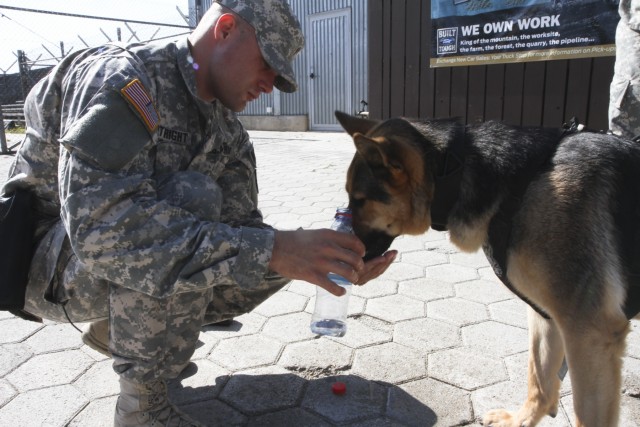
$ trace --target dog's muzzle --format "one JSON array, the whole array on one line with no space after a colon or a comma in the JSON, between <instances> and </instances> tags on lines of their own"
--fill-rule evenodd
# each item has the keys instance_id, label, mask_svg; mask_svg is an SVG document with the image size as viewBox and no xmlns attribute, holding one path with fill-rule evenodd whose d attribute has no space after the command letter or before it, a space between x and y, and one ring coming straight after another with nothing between
<instances>
[{"instance_id":1,"label":"dog's muzzle","mask_svg":"<svg viewBox=\"0 0 640 427\"><path fill-rule=\"evenodd\" d=\"M383 232L377 231L372 231L360 236L356 233L365 245L366 249L365 255L363 259L366 261L381 255L389 248L396 236L391 236Z\"/></svg>"}]
</instances>

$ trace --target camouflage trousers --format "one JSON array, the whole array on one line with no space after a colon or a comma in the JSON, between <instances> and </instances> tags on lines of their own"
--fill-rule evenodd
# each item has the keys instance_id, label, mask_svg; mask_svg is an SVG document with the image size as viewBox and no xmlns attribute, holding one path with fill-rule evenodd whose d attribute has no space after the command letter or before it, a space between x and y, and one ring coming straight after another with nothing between
<instances>
[{"instance_id":1,"label":"camouflage trousers","mask_svg":"<svg viewBox=\"0 0 640 427\"><path fill-rule=\"evenodd\" d=\"M42 239L32 263L32 273L27 290L25 310L30 313L53 321L68 322L67 315L72 322L86 322L109 318L110 334L109 348L113 356L115 372L126 378L138 382L147 382L157 378L169 379L177 376L189 362L194 351L202 325L232 318L250 311L285 285L289 281L280 277L266 278L257 288L245 289L238 286L222 286L212 283L211 287L199 291L175 294L168 298L160 299L112 283L91 275L73 253L62 224L58 223ZM192 172L180 172L165 181L159 191L160 197L195 214L199 217L214 220L219 219L222 194L217 185L213 184L218 191L211 191L212 181L203 175ZM50 280L40 269L34 267L38 262L38 253L46 252L52 241L60 238L64 239L57 269L53 272ZM201 182L210 191L202 192L202 186L193 183Z\"/></svg>"},{"instance_id":2,"label":"camouflage trousers","mask_svg":"<svg viewBox=\"0 0 640 427\"><path fill-rule=\"evenodd\" d=\"M609 129L617 135L630 139L640 135L640 33L630 28L623 20L619 22L616 32L616 56L614 76L610 88L609 121Z\"/></svg>"}]
</instances>

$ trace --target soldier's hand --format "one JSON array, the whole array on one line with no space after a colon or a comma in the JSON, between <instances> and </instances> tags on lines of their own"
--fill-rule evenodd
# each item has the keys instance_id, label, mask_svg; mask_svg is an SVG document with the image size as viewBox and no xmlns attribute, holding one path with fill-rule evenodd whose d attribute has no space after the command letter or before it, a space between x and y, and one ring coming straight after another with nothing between
<instances>
[{"instance_id":1,"label":"soldier's hand","mask_svg":"<svg viewBox=\"0 0 640 427\"><path fill-rule=\"evenodd\" d=\"M342 276L353 283L360 283L362 273L369 279L377 276L378 271L386 269L383 262L378 259L367 261L368 269L362 259L365 252L364 244L354 235L326 229L314 230L276 231L270 269L287 278L306 281L319 286L331 293L338 296L344 294L345 290L326 277L328 273L333 272Z\"/></svg>"},{"instance_id":2,"label":"soldier's hand","mask_svg":"<svg viewBox=\"0 0 640 427\"><path fill-rule=\"evenodd\" d=\"M363 285L369 281L374 279L384 273L397 256L397 250L391 250L381 256L371 259L366 262L363 270L359 273L359 277L357 281L353 282L354 285Z\"/></svg>"}]
</instances>

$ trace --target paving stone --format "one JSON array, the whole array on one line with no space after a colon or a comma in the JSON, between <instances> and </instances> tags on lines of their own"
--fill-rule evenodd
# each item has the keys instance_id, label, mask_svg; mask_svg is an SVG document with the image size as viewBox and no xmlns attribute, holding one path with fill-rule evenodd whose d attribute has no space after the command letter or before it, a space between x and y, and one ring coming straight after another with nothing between
<instances>
[{"instance_id":1,"label":"paving stone","mask_svg":"<svg viewBox=\"0 0 640 427\"><path fill-rule=\"evenodd\" d=\"M365 311L366 314L390 322L395 322L425 316L425 303L421 301L402 295L391 295L389 296L369 299Z\"/></svg>"},{"instance_id":2,"label":"paving stone","mask_svg":"<svg viewBox=\"0 0 640 427\"><path fill-rule=\"evenodd\" d=\"M502 284L501 280L497 277L492 267L483 267L478 269L478 273L481 279L486 280L492 281L496 283Z\"/></svg>"},{"instance_id":3,"label":"paving stone","mask_svg":"<svg viewBox=\"0 0 640 427\"><path fill-rule=\"evenodd\" d=\"M527 351L520 353L511 355L503 358L511 382L518 382L525 385L528 383L528 360L529 352ZM560 390L560 395L563 396L571 393L571 387L570 376L567 374L561 383Z\"/></svg>"},{"instance_id":4,"label":"paving stone","mask_svg":"<svg viewBox=\"0 0 640 427\"><path fill-rule=\"evenodd\" d=\"M113 360L109 359L100 362L96 362L81 376L73 383L88 399L93 400L115 395L119 394L120 390L119 383L119 377L113 369Z\"/></svg>"},{"instance_id":5,"label":"paving stone","mask_svg":"<svg viewBox=\"0 0 640 427\"><path fill-rule=\"evenodd\" d=\"M263 332L264 335L275 338L282 342L286 343L306 340L314 338L315 336L310 329L311 315L305 312L303 313L296 313L270 318L264 327Z\"/></svg>"},{"instance_id":6,"label":"paving stone","mask_svg":"<svg viewBox=\"0 0 640 427\"><path fill-rule=\"evenodd\" d=\"M450 255L449 259L452 264L464 266L471 267L476 269L490 266L490 265L483 250L481 249L477 251L472 253L464 252L459 252Z\"/></svg>"},{"instance_id":7,"label":"paving stone","mask_svg":"<svg viewBox=\"0 0 640 427\"><path fill-rule=\"evenodd\" d=\"M250 312L241 316L236 317L230 326L204 326L201 333L210 334L217 339L222 339L230 337L237 337L237 336L254 334L261 330L266 322L267 318L254 312Z\"/></svg>"},{"instance_id":8,"label":"paving stone","mask_svg":"<svg viewBox=\"0 0 640 427\"><path fill-rule=\"evenodd\" d=\"M428 353L438 350L459 346L462 342L458 328L452 325L433 319L423 318L401 322L396 324L393 336L394 341L400 344Z\"/></svg>"},{"instance_id":9,"label":"paving stone","mask_svg":"<svg viewBox=\"0 0 640 427\"><path fill-rule=\"evenodd\" d=\"M354 375L344 375L344 376L320 378L309 383L301 405L304 408L316 413L338 425L364 419L383 415L387 392L386 387L379 384ZM344 382L346 386L346 392L342 395L337 395L332 392L332 384L337 381Z\"/></svg>"},{"instance_id":10,"label":"paving stone","mask_svg":"<svg viewBox=\"0 0 640 427\"><path fill-rule=\"evenodd\" d=\"M489 304L512 299L515 296L510 292L506 286L491 281L481 280L475 280L454 285L457 297L485 304Z\"/></svg>"},{"instance_id":11,"label":"paving stone","mask_svg":"<svg viewBox=\"0 0 640 427\"><path fill-rule=\"evenodd\" d=\"M623 376L623 380L622 387L625 394L639 398L638 402L640 405L640 360L630 357L623 357L623 368L622 372Z\"/></svg>"},{"instance_id":12,"label":"paving stone","mask_svg":"<svg viewBox=\"0 0 640 427\"><path fill-rule=\"evenodd\" d=\"M527 386L526 382L510 382L499 383L473 391L471 397L474 411L478 420L481 420L488 411L495 409L505 409L512 412L516 411L521 407L525 400L527 395ZM558 414L553 418L548 416L543 418L537 427L571 427L566 411L562 406L559 406Z\"/></svg>"},{"instance_id":13,"label":"paving stone","mask_svg":"<svg viewBox=\"0 0 640 427\"><path fill-rule=\"evenodd\" d=\"M352 372L365 378L378 381L385 381L394 384L425 376L426 372L425 357L422 352L394 343L387 343L374 347L370 347L356 350L352 368Z\"/></svg>"},{"instance_id":14,"label":"paving stone","mask_svg":"<svg viewBox=\"0 0 640 427\"><path fill-rule=\"evenodd\" d=\"M369 419L358 422L348 424L352 427L407 427L407 424L398 422L388 418L384 417L380 417L373 419Z\"/></svg>"},{"instance_id":15,"label":"paving stone","mask_svg":"<svg viewBox=\"0 0 640 427\"><path fill-rule=\"evenodd\" d=\"M504 366L499 358L486 356L472 349L466 347L439 351L428 355L428 376L462 388L469 391L508 379L507 373Z\"/></svg>"},{"instance_id":16,"label":"paving stone","mask_svg":"<svg viewBox=\"0 0 640 427\"><path fill-rule=\"evenodd\" d=\"M96 362L80 350L71 350L69 351L45 354L34 356L8 375L5 378L21 392L32 390L48 386L68 384L72 382L92 364Z\"/></svg>"},{"instance_id":17,"label":"paving stone","mask_svg":"<svg viewBox=\"0 0 640 427\"><path fill-rule=\"evenodd\" d=\"M443 264L441 265L427 267L426 272L426 277L437 279L454 283L478 279L479 277L477 270L473 268L448 264Z\"/></svg>"},{"instance_id":18,"label":"paving stone","mask_svg":"<svg viewBox=\"0 0 640 427\"><path fill-rule=\"evenodd\" d=\"M401 236L395 239L391 245L391 249L395 249L399 251L399 255L403 255L412 251L418 251L423 250L425 246L423 236L411 236L407 235L405 236Z\"/></svg>"},{"instance_id":19,"label":"paving stone","mask_svg":"<svg viewBox=\"0 0 640 427\"><path fill-rule=\"evenodd\" d=\"M400 281L423 277L425 276L424 267L422 267L410 264L401 264L394 262L389 267L384 274L384 280Z\"/></svg>"},{"instance_id":20,"label":"paving stone","mask_svg":"<svg viewBox=\"0 0 640 427\"><path fill-rule=\"evenodd\" d=\"M295 424L299 426L310 427L328 427L334 425L325 421L321 418L303 409L297 408L288 409L256 417L250 420L247 425L249 427L263 427L286 426Z\"/></svg>"},{"instance_id":21,"label":"paving stone","mask_svg":"<svg viewBox=\"0 0 640 427\"><path fill-rule=\"evenodd\" d=\"M640 400L638 399L623 395L621 401L621 405L618 425L621 427L640 427ZM573 402L573 396L569 395L560 399L567 413L570 413L571 420L574 421Z\"/></svg>"},{"instance_id":22,"label":"paving stone","mask_svg":"<svg viewBox=\"0 0 640 427\"><path fill-rule=\"evenodd\" d=\"M38 354L68 349L78 349L83 345L80 333L68 324L52 324L40 329L25 341L33 350L35 354Z\"/></svg>"},{"instance_id":23,"label":"paving stone","mask_svg":"<svg viewBox=\"0 0 640 427\"><path fill-rule=\"evenodd\" d=\"M24 362L28 360L33 354L33 350L25 344L7 344L0 347L0 376L3 376L15 369Z\"/></svg>"},{"instance_id":24,"label":"paving stone","mask_svg":"<svg viewBox=\"0 0 640 427\"><path fill-rule=\"evenodd\" d=\"M193 360L203 359L207 357L215 346L220 342L220 338L216 337L216 333L210 332L212 333L201 333L198 339L194 353L190 359Z\"/></svg>"},{"instance_id":25,"label":"paving stone","mask_svg":"<svg viewBox=\"0 0 640 427\"><path fill-rule=\"evenodd\" d=\"M626 355L640 359L640 321L632 321L631 323L630 332L627 336L626 343L627 344L626 351Z\"/></svg>"},{"instance_id":26,"label":"paving stone","mask_svg":"<svg viewBox=\"0 0 640 427\"><path fill-rule=\"evenodd\" d=\"M528 334L526 330L519 328L492 321L487 321L480 323L466 326L461 328L462 339L465 346L475 347L481 350L500 356L506 356L527 351L528 347Z\"/></svg>"},{"instance_id":27,"label":"paving stone","mask_svg":"<svg viewBox=\"0 0 640 427\"><path fill-rule=\"evenodd\" d=\"M319 373L328 372L332 374L348 369L351 365L353 353L352 349L332 340L322 337L317 339L288 345L283 352L278 362L279 365L299 374L305 378L314 377Z\"/></svg>"},{"instance_id":28,"label":"paving stone","mask_svg":"<svg viewBox=\"0 0 640 427\"><path fill-rule=\"evenodd\" d=\"M313 297L316 293L316 286L309 283L305 281L297 280L293 280L295 281L290 282L288 286L287 290L294 293L308 297Z\"/></svg>"},{"instance_id":29,"label":"paving stone","mask_svg":"<svg viewBox=\"0 0 640 427\"><path fill-rule=\"evenodd\" d=\"M6 380L0 379L0 408L15 396L17 395L17 390L12 387Z\"/></svg>"},{"instance_id":30,"label":"paving stone","mask_svg":"<svg viewBox=\"0 0 640 427\"><path fill-rule=\"evenodd\" d=\"M224 385L228 380L230 375L229 371L209 360L199 360L190 363L187 367L176 379L169 381L168 386L168 390L171 402L177 405L182 405L200 401L211 401L218 396Z\"/></svg>"},{"instance_id":31,"label":"paving stone","mask_svg":"<svg viewBox=\"0 0 640 427\"><path fill-rule=\"evenodd\" d=\"M24 340L35 333L35 332L44 327L44 325L39 323L28 321L15 317L7 319L0 320L0 329L2 333L0 336L0 344L13 343L20 342Z\"/></svg>"},{"instance_id":32,"label":"paving stone","mask_svg":"<svg viewBox=\"0 0 640 427\"><path fill-rule=\"evenodd\" d=\"M269 364L276 361L282 349L282 344L277 340L267 337L259 335L249 335L240 337L223 339L214 349L208 358L214 362L232 370L240 370Z\"/></svg>"},{"instance_id":33,"label":"paving stone","mask_svg":"<svg viewBox=\"0 0 640 427\"><path fill-rule=\"evenodd\" d=\"M447 263L449 260L449 255L432 251L422 250L420 251L416 251L405 253L400 254L402 263L407 263L417 265L423 267L427 267Z\"/></svg>"},{"instance_id":34,"label":"paving stone","mask_svg":"<svg viewBox=\"0 0 640 427\"><path fill-rule=\"evenodd\" d=\"M439 280L428 278L420 278L411 280L400 282L398 293L407 296L424 301L429 301L452 297L455 295L453 284Z\"/></svg>"},{"instance_id":35,"label":"paving stone","mask_svg":"<svg viewBox=\"0 0 640 427\"><path fill-rule=\"evenodd\" d=\"M433 301L427 303L427 314L429 318L438 319L460 326L480 322L488 319L487 309L485 305L458 298L448 298L448 299Z\"/></svg>"},{"instance_id":36,"label":"paving stone","mask_svg":"<svg viewBox=\"0 0 640 427\"><path fill-rule=\"evenodd\" d=\"M386 280L382 278L378 278L371 281L362 286L355 286L352 290L352 296L357 296L365 298L373 298L395 294L398 292L398 286L397 282L390 280Z\"/></svg>"},{"instance_id":37,"label":"paving stone","mask_svg":"<svg viewBox=\"0 0 640 427\"><path fill-rule=\"evenodd\" d=\"M363 321L361 315L356 318L348 318L347 323L347 331L344 337L327 337L324 339L334 340L345 346L352 348L357 348L366 347L392 341L392 333L384 330L373 328Z\"/></svg>"},{"instance_id":38,"label":"paving stone","mask_svg":"<svg viewBox=\"0 0 640 427\"><path fill-rule=\"evenodd\" d=\"M263 368L245 371L234 374L223 388L220 399L248 415L257 415L292 407L300 399L306 381L283 368L275 366L271 366Z\"/></svg>"},{"instance_id":39,"label":"paving stone","mask_svg":"<svg viewBox=\"0 0 640 427\"><path fill-rule=\"evenodd\" d=\"M309 298L287 291L281 291L275 293L275 294L259 305L253 311L266 317L274 316L296 312L303 311Z\"/></svg>"},{"instance_id":40,"label":"paving stone","mask_svg":"<svg viewBox=\"0 0 640 427\"><path fill-rule=\"evenodd\" d=\"M489 305L489 311L491 319L507 324L525 329L528 327L527 316L527 304L515 297L509 300L493 303Z\"/></svg>"},{"instance_id":41,"label":"paving stone","mask_svg":"<svg viewBox=\"0 0 640 427\"><path fill-rule=\"evenodd\" d=\"M84 406L88 404L88 400L76 389L70 385L60 385L21 393L0 409L0 418L2 425L9 426L65 426Z\"/></svg>"},{"instance_id":42,"label":"paving stone","mask_svg":"<svg viewBox=\"0 0 640 427\"><path fill-rule=\"evenodd\" d=\"M112 427L116 404L118 396L111 396L109 397L93 400L77 415L73 419L68 425L68 427Z\"/></svg>"},{"instance_id":43,"label":"paving stone","mask_svg":"<svg viewBox=\"0 0 640 427\"><path fill-rule=\"evenodd\" d=\"M422 379L403 384L390 389L387 411L388 416L399 421L408 426L444 426L465 425L473 420L473 413L470 398L470 393L432 379Z\"/></svg>"},{"instance_id":44,"label":"paving stone","mask_svg":"<svg viewBox=\"0 0 640 427\"><path fill-rule=\"evenodd\" d=\"M228 405L219 401L215 400L211 401L198 402L187 405L181 406L179 408L193 418L209 427L235 427L246 426L247 421L247 417L240 412Z\"/></svg>"}]
</instances>

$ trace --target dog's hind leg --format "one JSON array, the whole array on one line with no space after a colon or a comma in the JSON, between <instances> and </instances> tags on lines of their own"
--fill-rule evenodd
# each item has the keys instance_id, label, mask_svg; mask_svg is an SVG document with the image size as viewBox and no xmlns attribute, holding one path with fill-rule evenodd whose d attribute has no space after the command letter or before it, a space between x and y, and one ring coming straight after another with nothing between
<instances>
[{"instance_id":1,"label":"dog's hind leg","mask_svg":"<svg viewBox=\"0 0 640 427\"><path fill-rule=\"evenodd\" d=\"M545 319L532 309L528 308L529 336L528 385L528 394L527 399L521 408L515 413L510 413L503 409L491 410L485 416L482 423L486 426L501 427L533 427L546 415L556 416L557 412L559 396L560 381L558 374L561 368L564 354L562 339L558 327L553 321Z\"/></svg>"},{"instance_id":2,"label":"dog's hind leg","mask_svg":"<svg viewBox=\"0 0 640 427\"><path fill-rule=\"evenodd\" d=\"M623 318L613 319L604 315L596 315L591 320L591 328L587 329L582 321L575 322L565 335L565 345L573 392L574 408L576 419L575 425L579 427L600 426L616 426L618 422L621 387L621 379L622 357L624 353L626 336L629 330L629 323Z\"/></svg>"}]
</instances>

